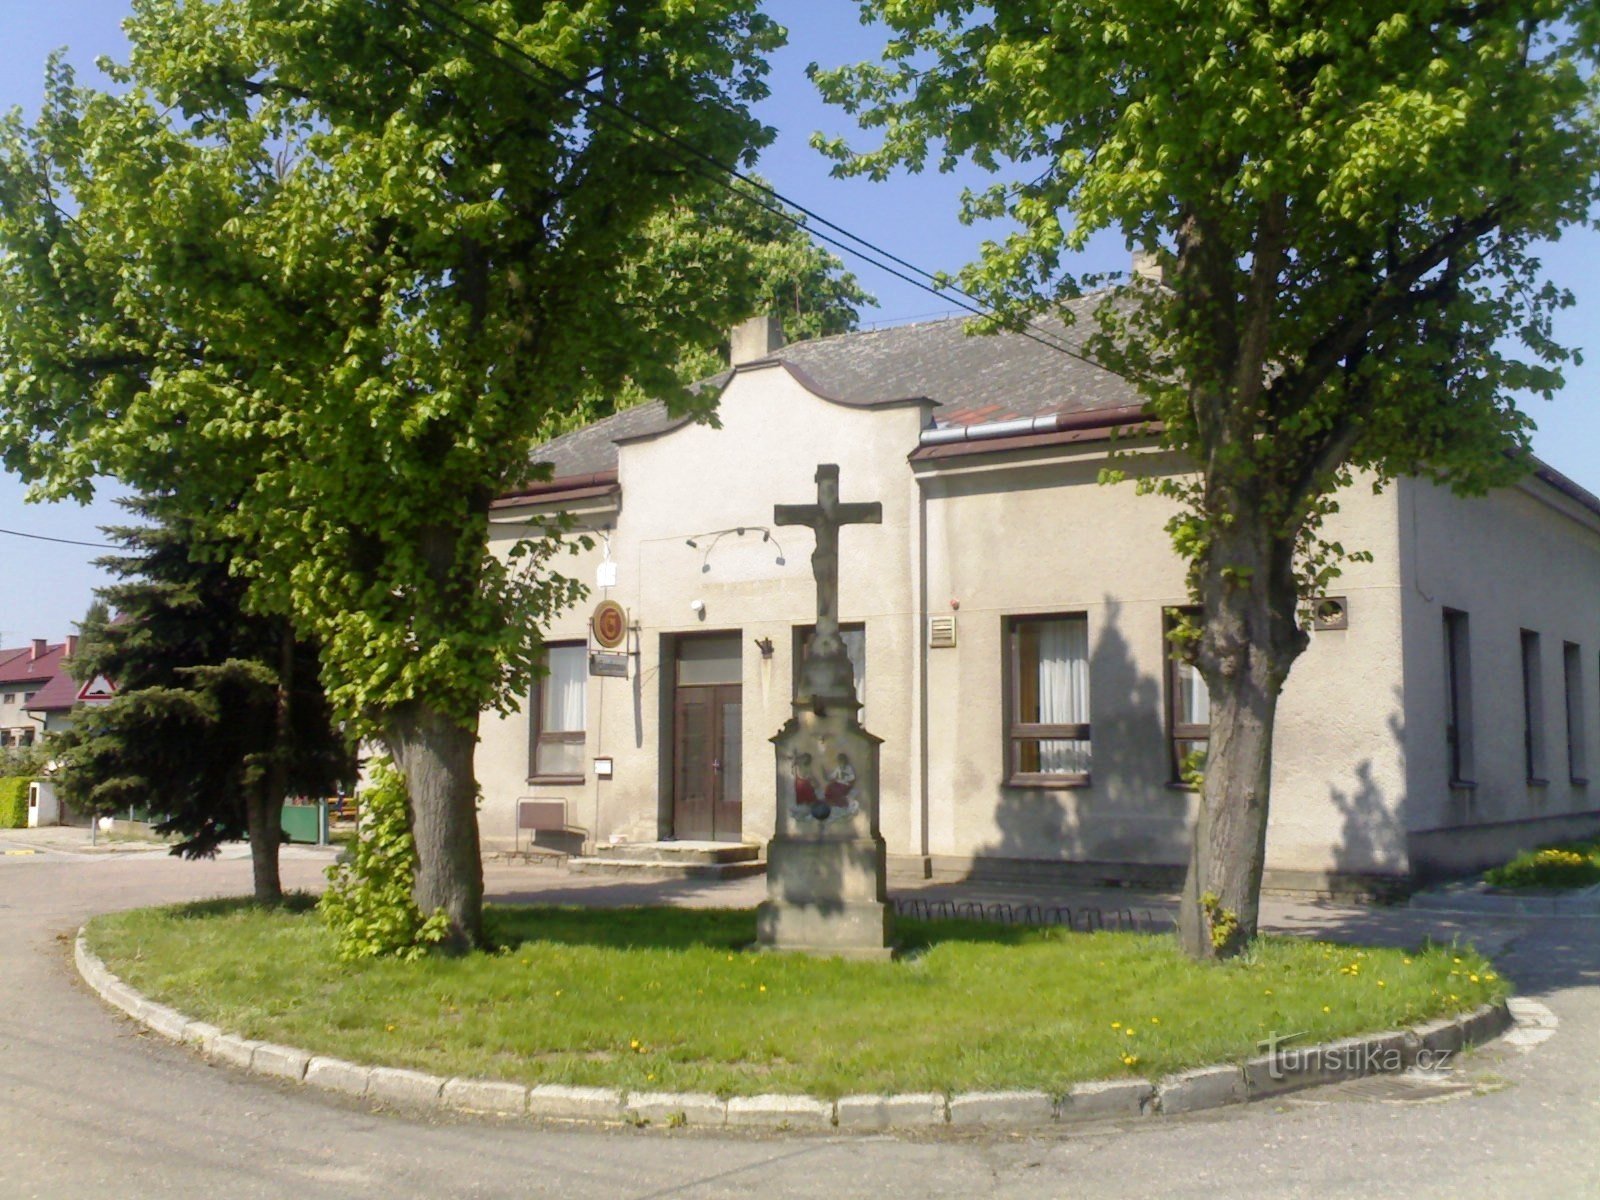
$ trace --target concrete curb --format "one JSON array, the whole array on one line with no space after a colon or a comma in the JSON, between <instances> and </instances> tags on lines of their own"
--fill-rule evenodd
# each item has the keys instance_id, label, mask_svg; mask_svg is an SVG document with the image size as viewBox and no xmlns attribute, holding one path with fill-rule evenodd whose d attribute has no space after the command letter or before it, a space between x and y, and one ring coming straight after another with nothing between
<instances>
[{"instance_id":1,"label":"concrete curb","mask_svg":"<svg viewBox=\"0 0 1600 1200\"><path fill-rule=\"evenodd\" d=\"M725 1100L710 1094L622 1091L607 1088L517 1084L500 1081L445 1077L399 1068L365 1066L295 1048L239 1037L150 1001L114 975L87 946L82 928L74 944L74 962L85 983L105 1001L157 1035L197 1048L208 1057L253 1073L397 1107L640 1127L739 1128L874 1133L886 1130L951 1126L1037 1130L1079 1121L1175 1115L1253 1101L1331 1082L1440 1064L1441 1056L1495 1039L1513 1027L1521 1049L1552 1036L1557 1021L1544 1006L1520 997L1406 1029L1302 1047L1284 1043L1275 1053L1232 1064L1198 1068L1159 1080L1119 1079L1073 1084L1060 1096L1038 1091L846 1096L834 1102L803 1095L740 1096Z\"/></svg>"}]
</instances>

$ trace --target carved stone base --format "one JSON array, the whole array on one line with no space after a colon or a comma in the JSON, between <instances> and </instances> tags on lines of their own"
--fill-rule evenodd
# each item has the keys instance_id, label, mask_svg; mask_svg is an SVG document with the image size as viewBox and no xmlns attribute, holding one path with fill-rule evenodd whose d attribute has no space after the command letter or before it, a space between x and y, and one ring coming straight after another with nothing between
<instances>
[{"instance_id":1,"label":"carved stone base","mask_svg":"<svg viewBox=\"0 0 1600 1200\"><path fill-rule=\"evenodd\" d=\"M758 940L763 948L817 955L886 960L891 957L892 910L885 893L885 847L881 838L820 840L777 837L769 843L767 874L769 899L757 909Z\"/></svg>"}]
</instances>

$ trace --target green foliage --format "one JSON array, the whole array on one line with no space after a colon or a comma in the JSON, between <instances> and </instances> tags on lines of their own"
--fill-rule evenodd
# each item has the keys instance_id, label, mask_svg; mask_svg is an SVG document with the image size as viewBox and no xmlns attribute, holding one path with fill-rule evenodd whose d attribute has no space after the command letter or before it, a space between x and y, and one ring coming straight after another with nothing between
<instances>
[{"instance_id":1,"label":"green foliage","mask_svg":"<svg viewBox=\"0 0 1600 1200\"><path fill-rule=\"evenodd\" d=\"M127 24L131 61L111 68L115 92L81 89L61 62L51 63L39 120L0 122L0 458L44 496L85 496L100 473L148 491L176 480L218 526L257 609L286 615L322 648L327 692L340 716L381 737L393 710L418 701L464 726L525 694L539 654L539 628L581 591L555 571L560 537L534 535L505 562L487 553L489 500L528 476L530 448L626 385L702 414L712 398L690 394L673 374L682 347L707 344L750 311L755 254L717 229L713 248L684 252L689 270L658 269L653 223L706 203L719 188L600 102L603 98L643 113L718 160L748 162L772 134L748 110L764 93L765 56L784 36L749 0L653 0L633 5L451 5L519 48L514 56L445 19L366 0L138 0ZM564 87L527 60L587 83Z\"/></svg>"},{"instance_id":2,"label":"green foliage","mask_svg":"<svg viewBox=\"0 0 1600 1200\"><path fill-rule=\"evenodd\" d=\"M51 751L61 762L56 778L62 799L82 813L111 813L131 806L166 815L156 832L180 838L173 851L189 858L213 855L221 843L247 836L250 803L282 802L282 795L269 796L271 780L288 793L325 796L354 777L354 752L332 721L327 701L317 682L318 662L314 646L293 641L284 679L285 622L244 611L245 586L221 560L227 550L202 536L198 522L181 514L172 493L123 501L125 508L149 524L105 531L126 551L97 560L118 582L100 590L102 615L87 617L74 669L83 678L101 674L117 683L118 695L108 704L80 709L71 728L52 739ZM106 602L115 605L122 618L113 622L104 617ZM288 700L288 723L279 723L279 704Z\"/></svg>"},{"instance_id":3,"label":"green foliage","mask_svg":"<svg viewBox=\"0 0 1600 1200\"><path fill-rule=\"evenodd\" d=\"M1486 871L1483 876L1485 882L1496 888L1580 888L1600 884L1600 841L1568 843L1523 852L1501 866Z\"/></svg>"},{"instance_id":4,"label":"green foliage","mask_svg":"<svg viewBox=\"0 0 1600 1200\"><path fill-rule=\"evenodd\" d=\"M15 776L39 777L51 759L55 740L54 736L47 736L26 746L0 746L0 777Z\"/></svg>"},{"instance_id":5,"label":"green foliage","mask_svg":"<svg viewBox=\"0 0 1600 1200\"><path fill-rule=\"evenodd\" d=\"M347 962L379 957L418 958L447 937L449 923L442 911L425 918L412 900L417 858L409 823L405 781L385 759L373 764L370 785L360 793L362 823L348 860L328 868L329 885L317 905L324 921L336 938L339 958Z\"/></svg>"},{"instance_id":6,"label":"green foliage","mask_svg":"<svg viewBox=\"0 0 1600 1200\"><path fill-rule=\"evenodd\" d=\"M0 776L0 829L18 829L27 827L28 809L28 793L31 777L10 776Z\"/></svg>"},{"instance_id":7,"label":"green foliage","mask_svg":"<svg viewBox=\"0 0 1600 1200\"><path fill-rule=\"evenodd\" d=\"M963 282L999 310L991 326L1015 325L1044 310L1094 313L1085 348L1142 389L1166 445L1185 453L1202 474L1153 480L1151 487L1185 506L1171 533L1203 583L1212 546L1231 520L1248 524L1297 549L1304 591L1324 586L1345 555L1314 536L1335 507L1329 493L1363 470L1380 480L1415 473L1476 492L1513 478L1532 423L1511 401L1519 389L1549 396L1571 354L1551 340L1551 315L1572 297L1539 281L1535 243L1593 219L1600 146L1595 110L1600 21L1592 4L1565 0L1509 6L1391 0L1332 8L1319 0L1194 8L1177 0L1035 1L976 9L964 0L862 0L863 13L891 29L884 60L819 73L821 90L883 136L879 147L855 154L841 139L820 141L845 173L880 177L898 166L950 168L960 158L1029 180L968 194L968 218L1009 218L1018 227L962 273ZM1068 308L1088 281L1067 269L1070 255L1108 228L1167 265L1165 288L1144 281Z\"/></svg>"}]
</instances>

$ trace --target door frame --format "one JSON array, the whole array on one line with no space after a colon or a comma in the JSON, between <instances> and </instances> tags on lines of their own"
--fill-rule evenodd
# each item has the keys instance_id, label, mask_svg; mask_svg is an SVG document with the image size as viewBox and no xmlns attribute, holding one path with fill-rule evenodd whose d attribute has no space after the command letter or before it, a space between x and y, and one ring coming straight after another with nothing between
<instances>
[{"instance_id":1,"label":"door frame","mask_svg":"<svg viewBox=\"0 0 1600 1200\"><path fill-rule=\"evenodd\" d=\"M741 723L743 719L743 630L723 628L661 635L661 668L659 675L658 834L663 839L676 838L677 758L677 715L678 671L680 648L686 642L720 637L732 639L739 648L740 669L737 684L693 684L684 686L710 688L739 686L741 696ZM739 834L730 844L736 844L743 839L743 801L741 780L741 819ZM713 811L720 801L713 799Z\"/></svg>"}]
</instances>

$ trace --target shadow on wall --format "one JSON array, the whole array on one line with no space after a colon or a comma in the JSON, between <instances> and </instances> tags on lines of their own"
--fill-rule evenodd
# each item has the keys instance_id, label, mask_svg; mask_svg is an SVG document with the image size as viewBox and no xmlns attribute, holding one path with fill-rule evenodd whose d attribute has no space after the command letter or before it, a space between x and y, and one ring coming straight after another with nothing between
<instances>
[{"instance_id":1,"label":"shadow on wall","mask_svg":"<svg viewBox=\"0 0 1600 1200\"><path fill-rule=\"evenodd\" d=\"M1387 796L1374 776L1374 761L1369 756L1355 765L1352 787L1329 786L1329 801L1342 817L1341 833L1334 847L1334 874L1394 878L1398 884L1407 874L1406 831L1408 824L1406 809L1411 799L1404 791L1399 798ZM1394 689L1395 708L1387 719L1388 734L1397 753L1396 770L1404 779L1406 732L1402 711L1403 695L1399 688Z\"/></svg>"},{"instance_id":2,"label":"shadow on wall","mask_svg":"<svg viewBox=\"0 0 1600 1200\"><path fill-rule=\"evenodd\" d=\"M971 876L1007 871L1003 864L986 860L1031 860L1036 863L1116 864L1119 871L1084 872L1082 883L1097 880L1170 883L1181 876L1188 857L1193 793L1170 786L1162 680L1138 669L1120 624L1122 604L1106 595L1104 614L1090 657L1091 787L1072 789L1009 788L991 779L962 791L973 797L994 795L998 839L980 848ZM1130 863L1153 867L1148 873L1127 869Z\"/></svg>"}]
</instances>

